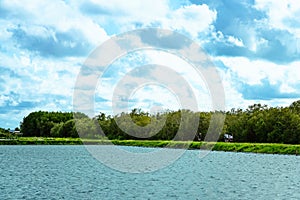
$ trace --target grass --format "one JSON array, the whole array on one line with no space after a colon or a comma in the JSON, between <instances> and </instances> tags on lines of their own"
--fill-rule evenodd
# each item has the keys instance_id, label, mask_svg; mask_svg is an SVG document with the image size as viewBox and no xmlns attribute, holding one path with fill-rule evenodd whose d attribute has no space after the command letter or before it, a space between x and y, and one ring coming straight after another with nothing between
<instances>
[{"instance_id":1,"label":"grass","mask_svg":"<svg viewBox=\"0 0 300 200\"><path fill-rule=\"evenodd\" d=\"M20 138L6 139L0 139L0 145L80 145L85 144L98 145L108 145L110 144L128 146L155 147L185 148L194 149L211 149L214 151L246 152L258 153L279 154L289 154L296 155L300 154L300 145L281 144L265 143L244 143L208 142L192 142L176 141L154 140L116 140L108 141L110 140L92 139L70 138L55 138L33 137L18 137Z\"/></svg>"}]
</instances>

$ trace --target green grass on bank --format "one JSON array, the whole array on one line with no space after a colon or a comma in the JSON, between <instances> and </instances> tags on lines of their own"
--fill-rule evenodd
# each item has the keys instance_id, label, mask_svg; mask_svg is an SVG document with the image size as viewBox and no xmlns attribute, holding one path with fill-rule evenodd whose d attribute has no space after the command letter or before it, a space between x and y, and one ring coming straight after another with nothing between
<instances>
[{"instance_id":1,"label":"green grass on bank","mask_svg":"<svg viewBox=\"0 0 300 200\"><path fill-rule=\"evenodd\" d=\"M151 147L160 147L181 148L198 149L220 151L243 152L261 153L276 154L291 154L296 155L300 154L300 145L279 144L263 143L234 143L216 142L218 143L210 142L190 142L176 141L150 140L112 140L112 141L96 139L67 138L54 138L32 137L18 137L20 138L4 139L0 139L0 145L80 145L85 144L98 145L96 144L105 145L113 144L116 145L132 146Z\"/></svg>"}]
</instances>

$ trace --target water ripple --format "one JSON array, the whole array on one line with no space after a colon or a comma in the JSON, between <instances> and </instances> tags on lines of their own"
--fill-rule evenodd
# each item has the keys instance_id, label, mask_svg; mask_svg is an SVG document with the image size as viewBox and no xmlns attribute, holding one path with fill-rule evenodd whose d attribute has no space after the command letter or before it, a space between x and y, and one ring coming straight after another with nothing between
<instances>
[{"instance_id":1,"label":"water ripple","mask_svg":"<svg viewBox=\"0 0 300 200\"><path fill-rule=\"evenodd\" d=\"M299 170L300 158L295 156L235 153L225 152L213 152L200 160L198 151L194 150L187 151L181 158L172 165L152 173L138 174L123 173L107 168L91 156L83 146L0 146L0 167L1 171L0 182L0 199L127 199L257 199L300 199L300 194L297 190L300 186L300 175ZM134 151L145 151L150 149L125 147Z\"/></svg>"}]
</instances>

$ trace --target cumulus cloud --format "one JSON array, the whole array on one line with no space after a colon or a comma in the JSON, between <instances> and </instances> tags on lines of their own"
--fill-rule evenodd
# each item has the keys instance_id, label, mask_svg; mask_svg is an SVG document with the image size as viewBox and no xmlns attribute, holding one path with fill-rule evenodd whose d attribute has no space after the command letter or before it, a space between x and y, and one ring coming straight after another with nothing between
<instances>
[{"instance_id":1,"label":"cumulus cloud","mask_svg":"<svg viewBox=\"0 0 300 200\"><path fill-rule=\"evenodd\" d=\"M180 102L176 103L173 99L175 99L182 95L180 91L186 91L185 85L179 83L182 81L170 74L171 73L166 74L165 71L159 66L164 66L175 73L187 82L188 86L198 102L198 108L202 110L210 110L212 106L210 92L207 87L205 77L201 76L192 65L177 55L172 54L164 51L148 50L141 52L137 52L131 53L116 61L110 66L106 70L97 87L96 96L100 96L112 103L113 95L116 91L116 87L120 87L119 82L126 77L126 79L130 82L122 87L121 91L129 90L133 92L131 100L127 98L122 100L126 102L129 101L131 108L143 105L144 110L149 110L151 106L160 106L171 109L177 109L181 108ZM97 110L106 109L111 112L106 103L104 105L101 100L97 102ZM150 85L139 84L142 82L149 83ZM148 65L150 67L141 67ZM177 91L173 89L177 87Z\"/></svg>"},{"instance_id":2,"label":"cumulus cloud","mask_svg":"<svg viewBox=\"0 0 300 200\"><path fill-rule=\"evenodd\" d=\"M196 39L199 33L208 30L216 18L216 11L212 10L205 4L201 5L190 4L184 4L173 9L171 6L173 3L165 0L148 1L142 2L136 0L127 2L115 0L110 2L104 1L97 1L85 2L80 5L81 10L88 15L97 16L97 21L105 26L112 21L117 24L122 25L118 27L113 27L117 31L128 31L136 28L153 27L157 27L179 31L189 35L194 39ZM106 18L108 15L110 19Z\"/></svg>"},{"instance_id":3,"label":"cumulus cloud","mask_svg":"<svg viewBox=\"0 0 300 200\"><path fill-rule=\"evenodd\" d=\"M255 3L254 7L259 10L265 12L267 16L268 16L267 21L268 26L277 29L287 30L292 33L293 33L298 37L300 37L300 6L298 1L294 0L288 0L284 1L276 0L256 0Z\"/></svg>"},{"instance_id":4,"label":"cumulus cloud","mask_svg":"<svg viewBox=\"0 0 300 200\"><path fill-rule=\"evenodd\" d=\"M108 39L107 35L103 28L102 28L91 19L83 15L75 8L74 8L62 1L43 1L27 2L3 1L1 6L7 10L5 18L6 32L10 32L12 36L16 41L16 45L33 51L38 50L43 55L52 55L61 57L66 55L83 56L87 56L88 51L92 50L93 46Z\"/></svg>"},{"instance_id":5,"label":"cumulus cloud","mask_svg":"<svg viewBox=\"0 0 300 200\"><path fill-rule=\"evenodd\" d=\"M184 6L168 14L170 17L163 20L162 27L174 30L181 30L186 33L190 35L193 39L197 38L199 33L203 32L208 31L211 25L216 19L217 13L215 10L212 10L205 4L201 5L194 5Z\"/></svg>"},{"instance_id":6,"label":"cumulus cloud","mask_svg":"<svg viewBox=\"0 0 300 200\"><path fill-rule=\"evenodd\" d=\"M231 82L232 87L242 95L244 99L253 100L266 100L286 98L287 99L294 99L300 97L300 92L299 88L300 82L300 76L298 72L299 62L294 62L287 65L282 65L267 61L259 60L251 60L247 58L241 57L219 57L215 59L222 61L221 62L227 67L227 74L231 77L227 77L227 81Z\"/></svg>"},{"instance_id":7,"label":"cumulus cloud","mask_svg":"<svg viewBox=\"0 0 300 200\"><path fill-rule=\"evenodd\" d=\"M5 0L0 2L0 112L0 126L9 127L17 126L24 116L34 110L72 110L72 98L75 82L80 69L89 53L108 38L126 31L147 27L169 29L185 35L200 44L208 55L203 54L199 59L208 58L212 59L220 72L226 93L227 108L238 107L244 107L257 101L273 105L286 105L299 97L300 76L298 72L300 53L300 5L297 1L290 0L284 1L276 0L218 1L204 0L200 2L156 0L152 1L142 1L136 0L128 1L118 0L106 1L102 0L78 1L13 1ZM204 81L180 55L171 55L166 52L152 51L123 55L124 59L119 58L106 69L95 93L95 111L111 111L112 92L116 84L126 73L144 64L158 64L167 66L175 70L188 81L200 103L199 108L206 110L211 109L210 96ZM154 86L138 90L132 97L130 105L144 106L155 105L177 105L170 95L164 90ZM185 51L185 47L189 47L189 42L179 41L175 34L162 34L155 33L141 37L137 42L152 45L161 36L160 47ZM121 51L129 47L125 40L118 50L113 48L104 53L114 53ZM159 71L152 71L149 75L159 77ZM87 77L86 82L90 81Z\"/></svg>"},{"instance_id":8,"label":"cumulus cloud","mask_svg":"<svg viewBox=\"0 0 300 200\"><path fill-rule=\"evenodd\" d=\"M203 45L204 49L209 53L216 56L243 56L255 59L263 59L280 64L284 64L296 61L300 59L299 26L295 21L299 21L298 6L296 1L270 1L259 0L254 2L250 1L243 1L239 2L235 1L227 2L220 1L216 2L205 1L202 3L207 3L211 9L216 10L218 16L213 24L213 29L208 35L200 39L204 40Z\"/></svg>"}]
</instances>

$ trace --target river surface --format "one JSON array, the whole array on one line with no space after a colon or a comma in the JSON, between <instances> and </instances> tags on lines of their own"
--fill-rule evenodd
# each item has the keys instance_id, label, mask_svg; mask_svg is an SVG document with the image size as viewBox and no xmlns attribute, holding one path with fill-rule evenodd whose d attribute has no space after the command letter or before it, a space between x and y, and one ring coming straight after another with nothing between
<instances>
[{"instance_id":1,"label":"river surface","mask_svg":"<svg viewBox=\"0 0 300 200\"><path fill-rule=\"evenodd\" d=\"M199 150L189 150L173 164L154 172L134 174L116 171L102 164L87 151L84 146L0 146L0 199L128 199L235 199L300 199L300 157L295 156L221 152L212 152L203 158L199 158ZM124 149L139 151L146 149L141 147L124 147Z\"/></svg>"}]
</instances>

